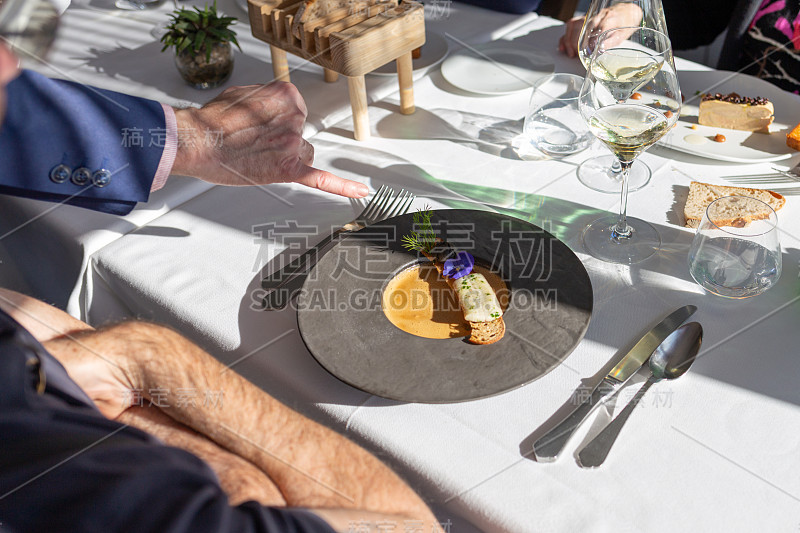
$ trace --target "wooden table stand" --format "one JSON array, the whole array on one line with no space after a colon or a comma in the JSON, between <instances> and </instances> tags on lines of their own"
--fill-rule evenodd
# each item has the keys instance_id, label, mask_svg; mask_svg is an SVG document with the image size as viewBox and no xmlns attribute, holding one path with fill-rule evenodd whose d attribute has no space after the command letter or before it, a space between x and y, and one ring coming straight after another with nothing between
<instances>
[{"instance_id":1,"label":"wooden table stand","mask_svg":"<svg viewBox=\"0 0 800 533\"><path fill-rule=\"evenodd\" d=\"M323 67L325 82L336 82L340 73L347 78L356 141L368 139L370 135L367 96L364 75L392 61L396 61L402 114L411 114L415 111L412 72L412 51L425 43L424 10L422 5L416 2L404 2L398 5L377 0L363 0L361 8L355 10L351 7L339 9L325 16L310 21L300 26L299 37L293 31L294 16L304 1L288 0L248 0L249 17L253 36L270 44L274 79L289 82L291 77L286 54L291 53Z\"/></svg>"}]
</instances>

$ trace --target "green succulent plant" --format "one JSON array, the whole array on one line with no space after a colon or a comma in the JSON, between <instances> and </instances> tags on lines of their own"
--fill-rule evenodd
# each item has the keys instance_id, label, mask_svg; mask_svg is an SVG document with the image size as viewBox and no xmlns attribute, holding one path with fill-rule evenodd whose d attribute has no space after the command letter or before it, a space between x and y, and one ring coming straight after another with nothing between
<instances>
[{"instance_id":1,"label":"green succulent plant","mask_svg":"<svg viewBox=\"0 0 800 533\"><path fill-rule=\"evenodd\" d=\"M188 49L196 54L205 49L206 62L210 60L211 52L214 45L220 43L232 42L241 51L235 32L229 27L238 20L234 17L228 17L220 16L217 12L216 0L210 8L207 4L203 10L197 7L191 9L183 8L175 10L170 16L172 21L166 26L167 32L160 40L164 44L162 52L171 46L175 48L177 54Z\"/></svg>"}]
</instances>

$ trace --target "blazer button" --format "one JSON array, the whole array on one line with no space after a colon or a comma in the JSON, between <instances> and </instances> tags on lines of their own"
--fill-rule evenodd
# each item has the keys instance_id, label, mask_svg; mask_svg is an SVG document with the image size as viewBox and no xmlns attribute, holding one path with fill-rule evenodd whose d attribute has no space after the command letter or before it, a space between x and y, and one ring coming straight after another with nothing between
<instances>
[{"instance_id":1,"label":"blazer button","mask_svg":"<svg viewBox=\"0 0 800 533\"><path fill-rule=\"evenodd\" d=\"M53 168L50 172L50 177L51 181L59 184L63 183L69 179L72 172L70 167L64 164L59 164Z\"/></svg>"},{"instance_id":2,"label":"blazer button","mask_svg":"<svg viewBox=\"0 0 800 533\"><path fill-rule=\"evenodd\" d=\"M86 185L92 177L91 172L87 167L81 167L74 170L72 174L71 180L75 185L82 186Z\"/></svg>"},{"instance_id":3,"label":"blazer button","mask_svg":"<svg viewBox=\"0 0 800 533\"><path fill-rule=\"evenodd\" d=\"M100 169L93 174L91 179L95 187L101 188L106 186L110 183L111 179L111 172L105 169Z\"/></svg>"}]
</instances>

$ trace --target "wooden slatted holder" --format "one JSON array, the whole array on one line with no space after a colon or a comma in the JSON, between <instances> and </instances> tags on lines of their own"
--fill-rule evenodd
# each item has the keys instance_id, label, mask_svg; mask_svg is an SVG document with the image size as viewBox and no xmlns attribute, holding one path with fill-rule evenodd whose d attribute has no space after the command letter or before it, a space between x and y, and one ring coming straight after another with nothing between
<instances>
[{"instance_id":1,"label":"wooden slatted holder","mask_svg":"<svg viewBox=\"0 0 800 533\"><path fill-rule=\"evenodd\" d=\"M312 19L300 26L299 39L292 30L295 15L304 2L295 0L248 0L249 18L253 35L257 38L269 43L275 80L290 81L290 77L286 53L291 53L323 67L325 82L335 82L340 74L347 78L354 123L354 136L357 141L369 138L369 123L364 75L392 61L396 61L402 114L414 113L414 102L412 72L412 51L425 43L424 9L420 3L406 0L399 4L382 0L356 0L349 6L334 10L326 15Z\"/></svg>"}]
</instances>

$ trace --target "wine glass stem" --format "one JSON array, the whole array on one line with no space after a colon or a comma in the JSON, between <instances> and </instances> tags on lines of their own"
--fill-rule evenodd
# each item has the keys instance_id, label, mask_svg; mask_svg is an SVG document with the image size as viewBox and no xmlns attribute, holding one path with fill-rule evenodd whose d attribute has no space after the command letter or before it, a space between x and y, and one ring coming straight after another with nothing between
<instances>
[{"instance_id":1,"label":"wine glass stem","mask_svg":"<svg viewBox=\"0 0 800 533\"><path fill-rule=\"evenodd\" d=\"M616 240L629 238L632 234L632 229L627 223L626 215L630 168L633 161L620 161L622 184L621 190L619 218L613 232L613 236Z\"/></svg>"}]
</instances>

